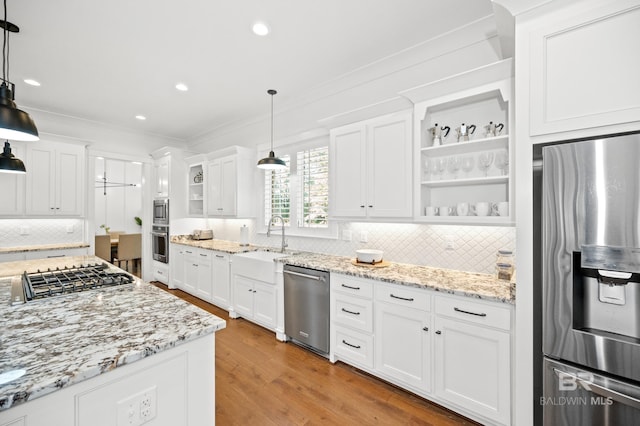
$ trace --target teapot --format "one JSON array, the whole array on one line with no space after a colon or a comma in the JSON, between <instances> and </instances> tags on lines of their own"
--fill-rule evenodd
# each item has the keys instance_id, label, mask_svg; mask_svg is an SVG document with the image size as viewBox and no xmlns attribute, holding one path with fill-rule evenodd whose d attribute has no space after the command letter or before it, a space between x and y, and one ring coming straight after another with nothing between
<instances>
[{"instance_id":1,"label":"teapot","mask_svg":"<svg viewBox=\"0 0 640 426\"><path fill-rule=\"evenodd\" d=\"M463 122L460 127L456 128L457 138L458 138L458 142L463 141L469 141L469 136L475 132L476 128L476 126L472 124L467 126Z\"/></svg>"},{"instance_id":2,"label":"teapot","mask_svg":"<svg viewBox=\"0 0 640 426\"><path fill-rule=\"evenodd\" d=\"M493 137L498 136L501 131L503 130L504 126L502 123L494 124L491 120L488 125L485 126L486 134L487 137Z\"/></svg>"},{"instance_id":3,"label":"teapot","mask_svg":"<svg viewBox=\"0 0 640 426\"><path fill-rule=\"evenodd\" d=\"M428 129L428 132L430 132L432 139L433 143L432 146L437 146L441 145L442 139L443 137L447 137L448 134L450 130L449 126L438 127L438 123L435 123L434 127ZM444 132L444 135L442 135L442 132Z\"/></svg>"}]
</instances>

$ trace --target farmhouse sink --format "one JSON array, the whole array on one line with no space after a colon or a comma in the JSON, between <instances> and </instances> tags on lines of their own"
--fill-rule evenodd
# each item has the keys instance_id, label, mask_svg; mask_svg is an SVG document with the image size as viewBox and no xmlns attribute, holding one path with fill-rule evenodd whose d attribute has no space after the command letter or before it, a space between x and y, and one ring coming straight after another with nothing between
<instances>
[{"instance_id":1,"label":"farmhouse sink","mask_svg":"<svg viewBox=\"0 0 640 426\"><path fill-rule=\"evenodd\" d=\"M240 275L257 280L273 283L275 279L276 263L273 261L278 258L291 256L291 253L285 253L266 251L254 251L250 252L235 254L232 258L232 274Z\"/></svg>"}]
</instances>

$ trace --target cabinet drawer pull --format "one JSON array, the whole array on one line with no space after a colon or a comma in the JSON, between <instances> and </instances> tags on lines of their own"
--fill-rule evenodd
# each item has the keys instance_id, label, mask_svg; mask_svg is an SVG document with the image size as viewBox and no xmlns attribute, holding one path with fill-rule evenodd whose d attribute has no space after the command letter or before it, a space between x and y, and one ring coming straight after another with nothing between
<instances>
[{"instance_id":1,"label":"cabinet drawer pull","mask_svg":"<svg viewBox=\"0 0 640 426\"><path fill-rule=\"evenodd\" d=\"M223 258L226 256L222 255L216 255L217 258Z\"/></svg>"},{"instance_id":2,"label":"cabinet drawer pull","mask_svg":"<svg viewBox=\"0 0 640 426\"><path fill-rule=\"evenodd\" d=\"M440 335L443 333L439 330L438 329L435 333L439 335Z\"/></svg>"},{"instance_id":3,"label":"cabinet drawer pull","mask_svg":"<svg viewBox=\"0 0 640 426\"><path fill-rule=\"evenodd\" d=\"M347 288L353 290L358 290L358 291L362 288L358 287L355 287L344 284L341 284L341 287Z\"/></svg>"},{"instance_id":4,"label":"cabinet drawer pull","mask_svg":"<svg viewBox=\"0 0 640 426\"><path fill-rule=\"evenodd\" d=\"M197 267L198 267L198 264L192 264L192 266Z\"/></svg>"},{"instance_id":5,"label":"cabinet drawer pull","mask_svg":"<svg viewBox=\"0 0 640 426\"><path fill-rule=\"evenodd\" d=\"M190 251L186 250L185 252L189 254L192 254L192 251Z\"/></svg>"},{"instance_id":6,"label":"cabinet drawer pull","mask_svg":"<svg viewBox=\"0 0 640 426\"><path fill-rule=\"evenodd\" d=\"M360 349L362 347L359 345L354 345L349 343L343 339L342 342L344 344L348 346L352 347L356 349Z\"/></svg>"},{"instance_id":7,"label":"cabinet drawer pull","mask_svg":"<svg viewBox=\"0 0 640 426\"><path fill-rule=\"evenodd\" d=\"M205 257L207 257L209 255L207 254L200 253L199 255Z\"/></svg>"},{"instance_id":8,"label":"cabinet drawer pull","mask_svg":"<svg viewBox=\"0 0 640 426\"><path fill-rule=\"evenodd\" d=\"M353 315L360 315L360 312L356 312L350 311L344 308L342 308L342 311Z\"/></svg>"},{"instance_id":9,"label":"cabinet drawer pull","mask_svg":"<svg viewBox=\"0 0 640 426\"><path fill-rule=\"evenodd\" d=\"M394 295L395 294L390 294L390 297L406 301L410 301L410 302L414 301L414 298L406 298Z\"/></svg>"},{"instance_id":10,"label":"cabinet drawer pull","mask_svg":"<svg viewBox=\"0 0 640 426\"><path fill-rule=\"evenodd\" d=\"M464 310L454 307L454 311L466 314L483 317L485 317L488 315L485 313L477 313Z\"/></svg>"},{"instance_id":11,"label":"cabinet drawer pull","mask_svg":"<svg viewBox=\"0 0 640 426\"><path fill-rule=\"evenodd\" d=\"M60 255L48 255L47 258L57 258L64 257L67 255L63 254L58 254Z\"/></svg>"}]
</instances>

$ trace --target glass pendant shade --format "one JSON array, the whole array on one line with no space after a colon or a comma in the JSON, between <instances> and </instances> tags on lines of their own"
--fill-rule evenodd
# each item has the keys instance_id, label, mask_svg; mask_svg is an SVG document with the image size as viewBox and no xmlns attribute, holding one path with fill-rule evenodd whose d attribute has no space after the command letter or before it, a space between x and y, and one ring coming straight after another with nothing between
<instances>
[{"instance_id":1,"label":"glass pendant shade","mask_svg":"<svg viewBox=\"0 0 640 426\"><path fill-rule=\"evenodd\" d=\"M12 154L9 142L5 140L3 152L0 155L0 173L26 173L26 169L23 162Z\"/></svg>"},{"instance_id":2,"label":"glass pendant shade","mask_svg":"<svg viewBox=\"0 0 640 426\"><path fill-rule=\"evenodd\" d=\"M268 156L258 161L257 167L261 169L268 170L273 170L284 169L287 167L286 163L282 159L275 157L273 149L273 97L278 91L271 89L266 92L271 96L271 149Z\"/></svg>"}]
</instances>

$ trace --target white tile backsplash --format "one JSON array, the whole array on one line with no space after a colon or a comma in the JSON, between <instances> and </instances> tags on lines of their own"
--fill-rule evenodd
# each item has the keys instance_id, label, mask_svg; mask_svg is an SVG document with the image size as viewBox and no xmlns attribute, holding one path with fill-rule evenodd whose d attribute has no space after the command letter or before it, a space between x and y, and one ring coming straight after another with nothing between
<instances>
[{"instance_id":1,"label":"white tile backsplash","mask_svg":"<svg viewBox=\"0 0 640 426\"><path fill-rule=\"evenodd\" d=\"M84 242L84 220L80 219L2 219L0 222L0 247L9 247L48 244Z\"/></svg>"},{"instance_id":2,"label":"white tile backsplash","mask_svg":"<svg viewBox=\"0 0 640 426\"><path fill-rule=\"evenodd\" d=\"M374 248L384 250L384 258L390 261L454 269L473 272L493 273L497 249L504 248L515 249L515 227L468 226L384 223L342 222L338 224L340 237L346 231L351 231L352 240L287 236L288 248L292 249L346 256L355 256L355 250L361 248ZM240 239L240 227L245 224L249 227L250 242L255 245L280 246L280 233L268 237L264 234L256 232L256 222L252 220L228 219L209 219L208 224L214 231L215 238L237 241ZM366 233L367 243L360 243L361 234ZM447 249L448 242L452 243L453 249Z\"/></svg>"}]
</instances>

